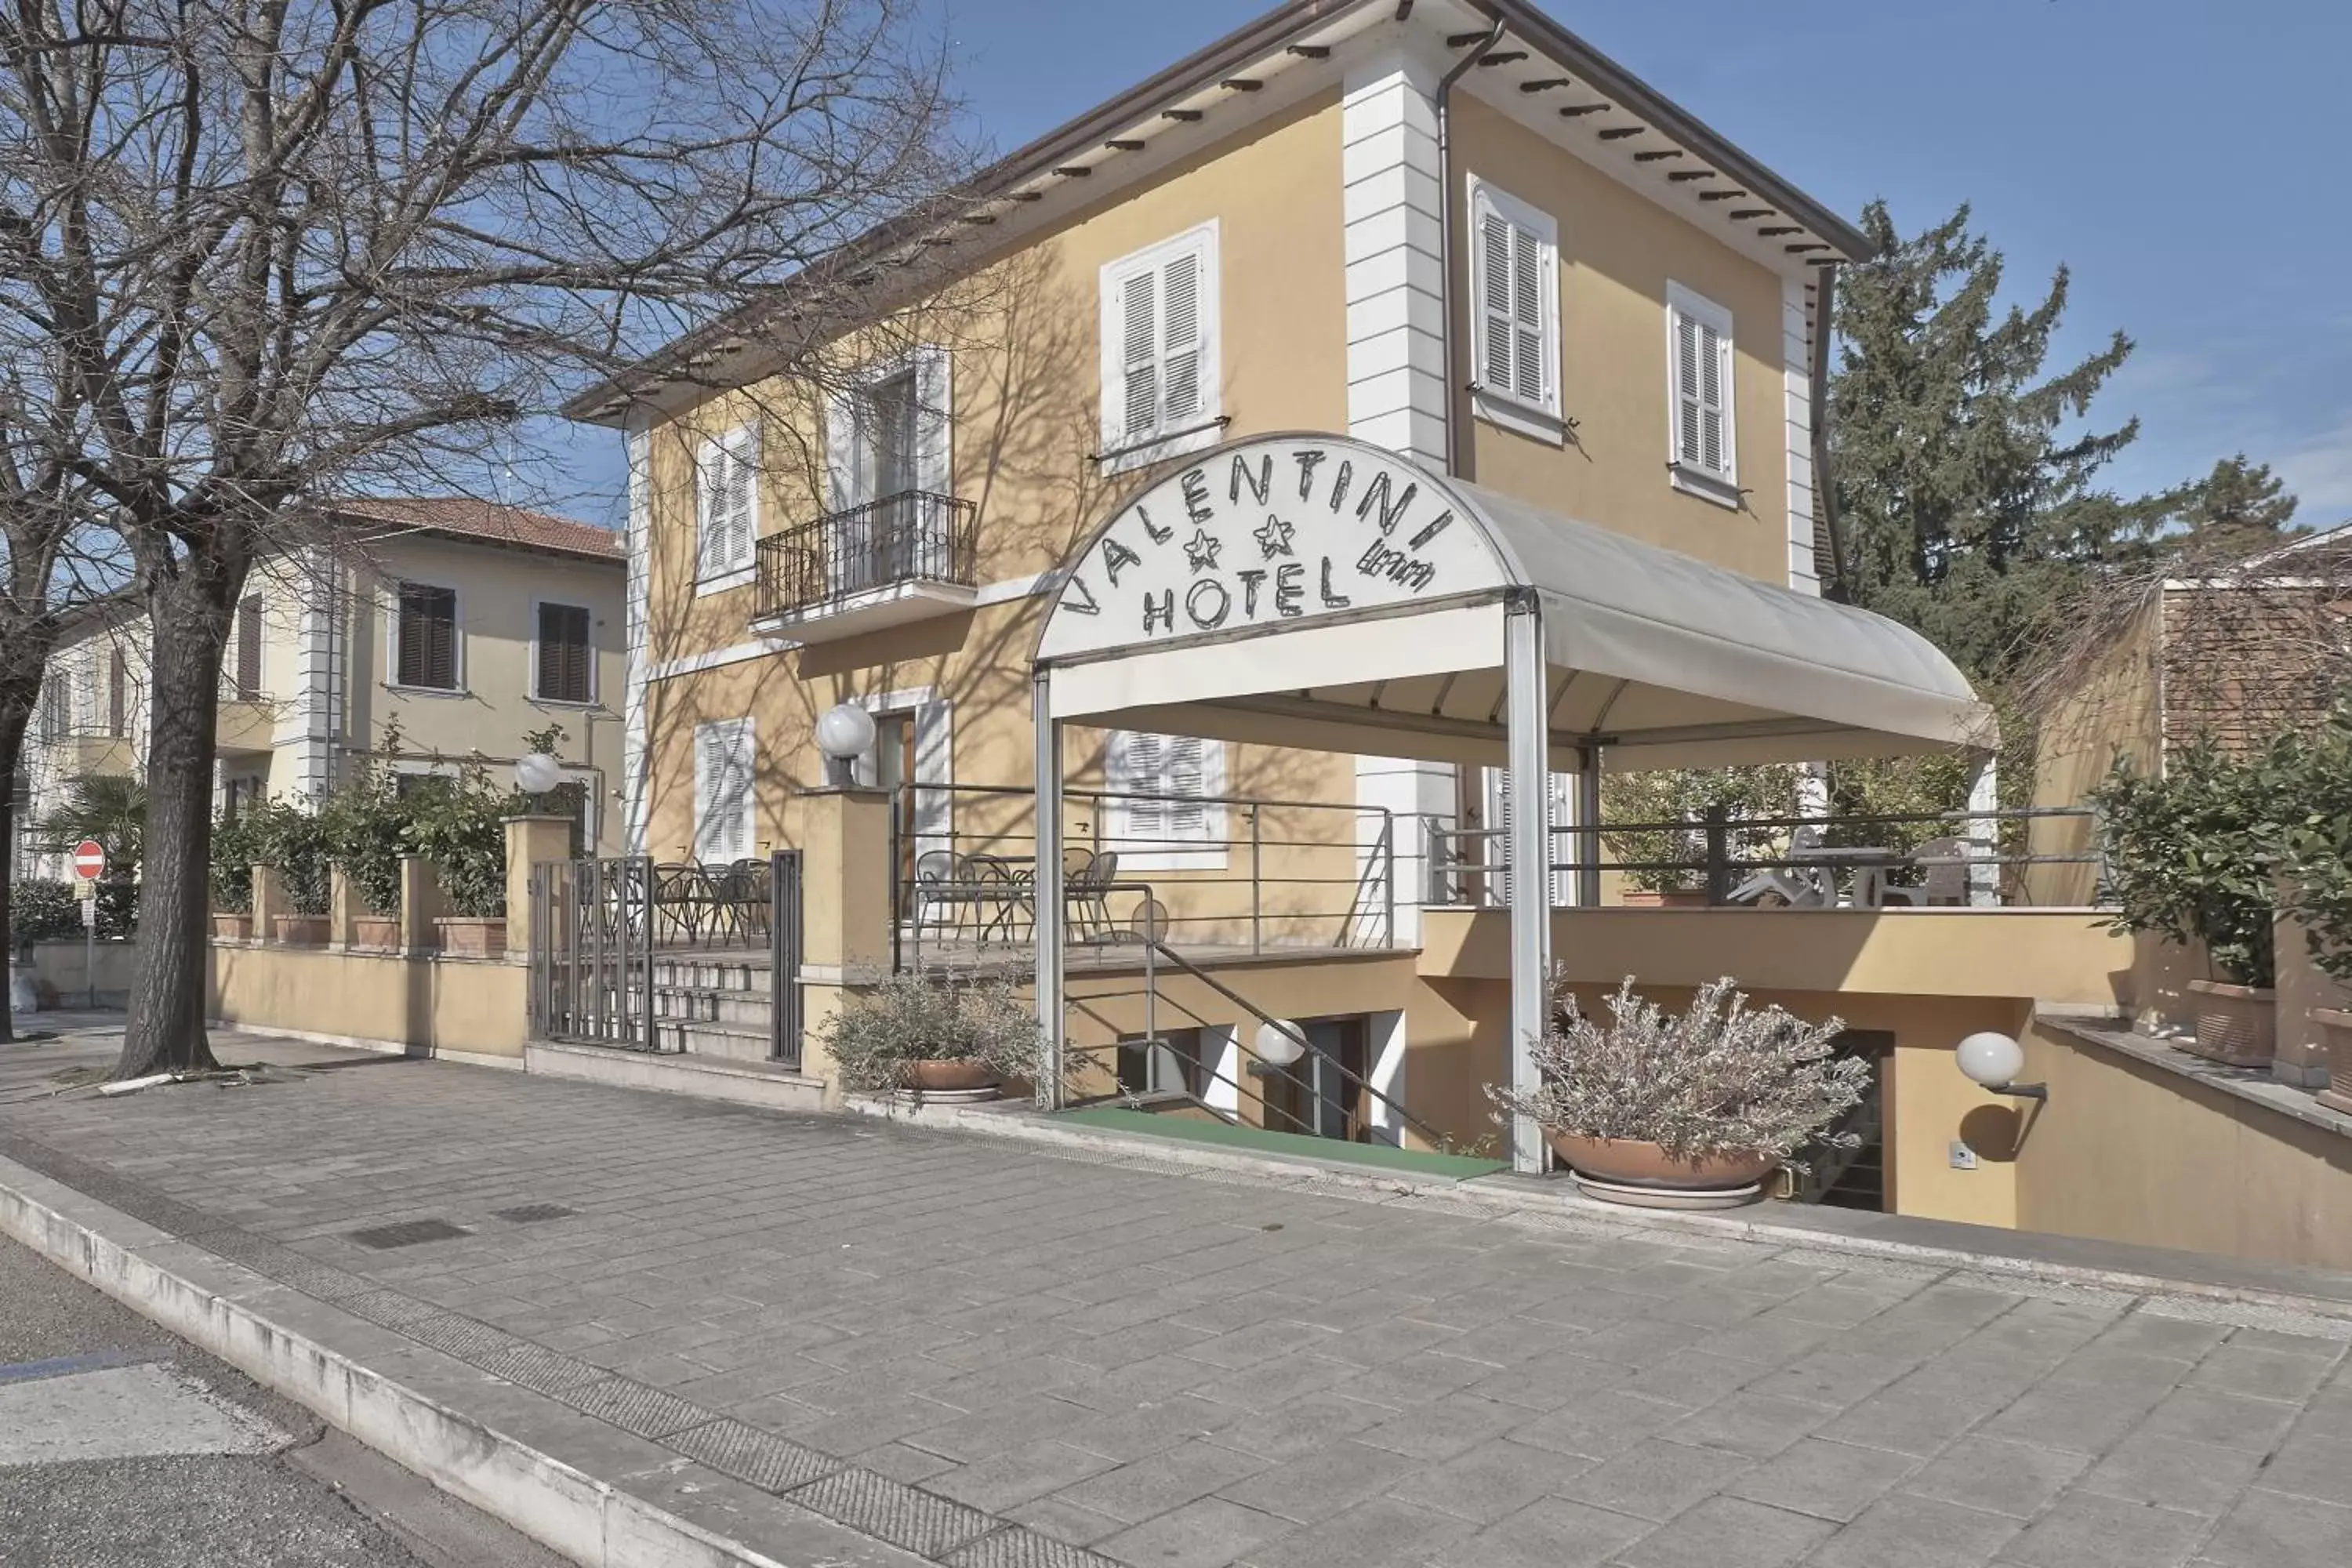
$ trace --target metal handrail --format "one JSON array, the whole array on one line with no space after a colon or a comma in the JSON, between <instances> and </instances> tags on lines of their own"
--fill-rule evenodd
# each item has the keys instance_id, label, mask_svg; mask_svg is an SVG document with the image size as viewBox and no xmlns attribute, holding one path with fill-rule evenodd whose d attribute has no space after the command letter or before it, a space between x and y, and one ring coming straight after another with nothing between
<instances>
[{"instance_id":1,"label":"metal handrail","mask_svg":"<svg viewBox=\"0 0 2352 1568\"><path fill-rule=\"evenodd\" d=\"M912 489L839 510L761 539L756 546L755 619L822 608L863 593L911 582L931 582L974 587L977 569L977 506L969 500Z\"/></svg>"},{"instance_id":2,"label":"metal handrail","mask_svg":"<svg viewBox=\"0 0 2352 1568\"><path fill-rule=\"evenodd\" d=\"M1391 1112L1400 1124L1410 1128L1440 1149L1450 1152L1454 1145L1452 1136L1433 1127L1316 1045L1291 1023L1276 1018L1157 938L1145 936L1139 939L1146 950L1146 1036L1156 1038L1157 962L1162 958L1262 1024L1288 1036L1307 1054L1318 1058L1343 1079ZM1253 1043L1243 1040L1236 1030L1236 1045L1265 1066Z\"/></svg>"}]
</instances>

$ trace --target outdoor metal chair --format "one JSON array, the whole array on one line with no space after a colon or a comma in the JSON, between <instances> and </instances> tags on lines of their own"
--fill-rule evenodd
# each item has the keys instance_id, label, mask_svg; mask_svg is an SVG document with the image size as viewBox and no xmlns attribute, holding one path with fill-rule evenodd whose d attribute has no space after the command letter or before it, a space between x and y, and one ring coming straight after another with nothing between
<instances>
[{"instance_id":1,"label":"outdoor metal chair","mask_svg":"<svg viewBox=\"0 0 2352 1568\"><path fill-rule=\"evenodd\" d=\"M696 863L664 863L654 868L655 942L674 945L690 944L700 939L707 904L702 867Z\"/></svg>"},{"instance_id":2,"label":"outdoor metal chair","mask_svg":"<svg viewBox=\"0 0 2352 1568\"><path fill-rule=\"evenodd\" d=\"M1966 904L1969 898L1969 858L1972 846L1969 840L1957 837L1944 837L1921 842L1912 852L1909 863L1924 873L1919 885L1909 887L1886 887L1882 889L1884 900L1917 906Z\"/></svg>"}]
</instances>

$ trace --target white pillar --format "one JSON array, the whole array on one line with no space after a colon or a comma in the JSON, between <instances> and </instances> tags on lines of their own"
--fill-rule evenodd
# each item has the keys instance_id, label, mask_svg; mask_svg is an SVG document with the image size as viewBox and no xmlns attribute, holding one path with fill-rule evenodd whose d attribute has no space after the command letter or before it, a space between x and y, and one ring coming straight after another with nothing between
<instances>
[{"instance_id":1,"label":"white pillar","mask_svg":"<svg viewBox=\"0 0 2352 1568\"><path fill-rule=\"evenodd\" d=\"M1998 905L2000 867L1993 861L1999 851L1999 824L1986 816L1971 815L1969 826L1969 901L1971 906L1987 907ZM1999 808L1997 756L1988 752L1977 760L1970 785L1968 808L1971 814L1990 814Z\"/></svg>"},{"instance_id":2,"label":"white pillar","mask_svg":"<svg viewBox=\"0 0 2352 1568\"><path fill-rule=\"evenodd\" d=\"M1034 773L1035 857L1034 879L1036 998L1039 1021L1045 1038L1044 1068L1034 1091L1041 1110L1059 1110L1063 1094L1063 1058L1066 1016L1063 976L1065 904L1061 846L1062 827L1063 750L1061 726L1052 714L1049 671L1033 674L1032 698L1035 751Z\"/></svg>"},{"instance_id":3,"label":"white pillar","mask_svg":"<svg viewBox=\"0 0 2352 1568\"><path fill-rule=\"evenodd\" d=\"M1575 777L1573 826L1589 831L1577 835L1574 858L1580 865L1573 878L1573 903L1580 908L1597 908L1601 901L1601 843L1597 830L1601 822L1602 755L1599 744L1586 744L1579 747L1580 769Z\"/></svg>"},{"instance_id":4,"label":"white pillar","mask_svg":"<svg viewBox=\"0 0 2352 1568\"><path fill-rule=\"evenodd\" d=\"M1506 621L1507 752L1514 803L1507 850L1513 892L1510 909L1510 1079L1515 1090L1527 1094L1539 1086L1531 1047L1545 1027L1550 961L1549 744L1547 663L1538 603L1530 593L1510 604ZM1543 1169L1541 1131L1529 1117L1515 1118L1511 1142L1514 1170L1532 1173Z\"/></svg>"},{"instance_id":5,"label":"white pillar","mask_svg":"<svg viewBox=\"0 0 2352 1568\"><path fill-rule=\"evenodd\" d=\"M651 641L649 632L649 582L652 517L649 415L633 411L629 417L625 441L627 479L626 575L625 625L625 685L620 789L624 827L623 853L632 856L645 855L649 815L647 768L647 704Z\"/></svg>"}]
</instances>

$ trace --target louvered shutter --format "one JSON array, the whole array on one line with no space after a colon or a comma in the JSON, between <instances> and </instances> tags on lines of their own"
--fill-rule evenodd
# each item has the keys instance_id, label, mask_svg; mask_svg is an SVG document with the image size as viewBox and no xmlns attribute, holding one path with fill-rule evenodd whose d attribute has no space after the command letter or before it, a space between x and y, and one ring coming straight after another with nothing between
<instances>
[{"instance_id":1,"label":"louvered shutter","mask_svg":"<svg viewBox=\"0 0 2352 1568\"><path fill-rule=\"evenodd\" d=\"M1733 473L1729 406L1731 340L1723 326L1701 311L1679 306L1672 311L1675 420L1675 458L1683 465L1727 479Z\"/></svg>"},{"instance_id":2,"label":"louvered shutter","mask_svg":"<svg viewBox=\"0 0 2352 1568\"><path fill-rule=\"evenodd\" d=\"M1197 421L1202 412L1202 365L1201 256L1191 251L1171 259L1162 271L1162 429L1177 429Z\"/></svg>"},{"instance_id":3,"label":"louvered shutter","mask_svg":"<svg viewBox=\"0 0 2352 1568\"><path fill-rule=\"evenodd\" d=\"M1130 438L1145 435L1156 427L1160 400L1159 317L1157 307L1159 276L1156 270L1146 270L1130 277L1123 286L1121 302L1124 376L1123 384L1123 433Z\"/></svg>"},{"instance_id":4,"label":"louvered shutter","mask_svg":"<svg viewBox=\"0 0 2352 1568\"><path fill-rule=\"evenodd\" d=\"M1208 743L1197 736L1161 737L1163 792L1177 798L1165 803L1166 835L1178 843L1200 843L1208 840L1207 784L1205 751Z\"/></svg>"},{"instance_id":5,"label":"louvered shutter","mask_svg":"<svg viewBox=\"0 0 2352 1568\"><path fill-rule=\"evenodd\" d=\"M110 651L108 672L108 735L119 739L125 736L128 720L128 679L125 656L119 648Z\"/></svg>"},{"instance_id":6,"label":"louvered shutter","mask_svg":"<svg viewBox=\"0 0 2352 1568\"><path fill-rule=\"evenodd\" d=\"M749 720L698 725L696 754L696 805L695 854L698 859L713 862L730 862L750 853L751 831L752 735Z\"/></svg>"},{"instance_id":7,"label":"louvered shutter","mask_svg":"<svg viewBox=\"0 0 2352 1568\"><path fill-rule=\"evenodd\" d=\"M241 602L237 613L237 645L235 679L237 698L244 700L258 698L261 677L263 630L259 597L251 595Z\"/></svg>"},{"instance_id":8,"label":"louvered shutter","mask_svg":"<svg viewBox=\"0 0 2352 1568\"><path fill-rule=\"evenodd\" d=\"M457 685L457 633L455 619L455 594L447 591L435 591L430 598L430 677L427 684L445 689L453 689Z\"/></svg>"},{"instance_id":9,"label":"louvered shutter","mask_svg":"<svg viewBox=\"0 0 2352 1568\"><path fill-rule=\"evenodd\" d=\"M1482 332L1480 340L1485 356L1479 380L1491 390L1510 391L1516 383L1513 371L1517 334L1512 310L1511 259L1513 226L1490 208L1482 214L1480 226Z\"/></svg>"},{"instance_id":10,"label":"louvered shutter","mask_svg":"<svg viewBox=\"0 0 2352 1568\"><path fill-rule=\"evenodd\" d=\"M1550 905L1567 908L1574 903L1574 872L1559 867L1561 862L1579 858L1578 836L1565 830L1572 824L1572 775L1554 773L1547 775L1550 830L1547 837L1546 861L1552 868L1548 876ZM1510 833L1514 815L1509 770L1491 767L1486 770L1488 802L1487 826L1493 833L1480 859L1490 868L1486 874L1488 901L1507 904L1511 901Z\"/></svg>"},{"instance_id":11,"label":"louvered shutter","mask_svg":"<svg viewBox=\"0 0 2352 1568\"><path fill-rule=\"evenodd\" d=\"M1127 731L1115 734L1109 753L1112 793L1128 796L1121 804L1123 830L1118 836L1147 850L1161 847L1168 836L1167 803L1156 797L1165 791L1163 776L1163 737L1154 734Z\"/></svg>"},{"instance_id":12,"label":"louvered shutter","mask_svg":"<svg viewBox=\"0 0 2352 1568\"><path fill-rule=\"evenodd\" d=\"M706 578L725 574L750 564L756 529L756 493L761 431L755 423L703 443L698 463L698 575Z\"/></svg>"}]
</instances>

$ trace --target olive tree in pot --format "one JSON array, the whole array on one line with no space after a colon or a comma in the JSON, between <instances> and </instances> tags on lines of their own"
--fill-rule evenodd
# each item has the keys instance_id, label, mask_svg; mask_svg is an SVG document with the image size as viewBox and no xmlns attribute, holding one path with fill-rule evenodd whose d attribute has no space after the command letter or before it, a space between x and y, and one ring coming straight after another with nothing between
<instances>
[{"instance_id":1,"label":"olive tree in pot","mask_svg":"<svg viewBox=\"0 0 2352 1568\"><path fill-rule=\"evenodd\" d=\"M1728 976L1698 988L1687 1010L1673 1015L1636 994L1630 975L1609 1003L1606 1024L1584 1014L1558 971L1551 980L1550 1026L1532 1047L1540 1082L1526 1093L1505 1086L1486 1085L1498 1125L1523 1114L1540 1125L1553 1151L1593 1196L1643 1203L1645 1194L1675 1194L1694 1205L1753 1200L1764 1178L1813 1143L1851 1148L1854 1136L1827 1130L1865 1094L1870 1068L1861 1059L1837 1058L1833 1044L1845 1026L1838 1018L1810 1024L1776 1006L1755 1008Z\"/></svg>"},{"instance_id":2,"label":"olive tree in pot","mask_svg":"<svg viewBox=\"0 0 2352 1568\"><path fill-rule=\"evenodd\" d=\"M2284 830L2278 815L2294 799L2297 742L2284 737L2262 754L2236 757L2206 736L2169 757L2161 774L2145 774L2124 757L2091 797L2100 815L2100 842L2108 889L2117 909L2110 928L2124 933L2151 933L2203 952L2210 974L2190 983L2196 1035L2181 1047L2231 1066L2265 1067L2275 1054L2273 877Z\"/></svg>"},{"instance_id":3,"label":"olive tree in pot","mask_svg":"<svg viewBox=\"0 0 2352 1568\"><path fill-rule=\"evenodd\" d=\"M1021 999L1009 978L969 978L940 972L895 973L869 992L852 996L820 1029L820 1039L833 1059L839 1085L845 1091L867 1094L953 1095L959 1098L989 1098L1007 1080L1034 1081L1043 1059L1044 1037L1033 1006Z\"/></svg>"}]
</instances>

